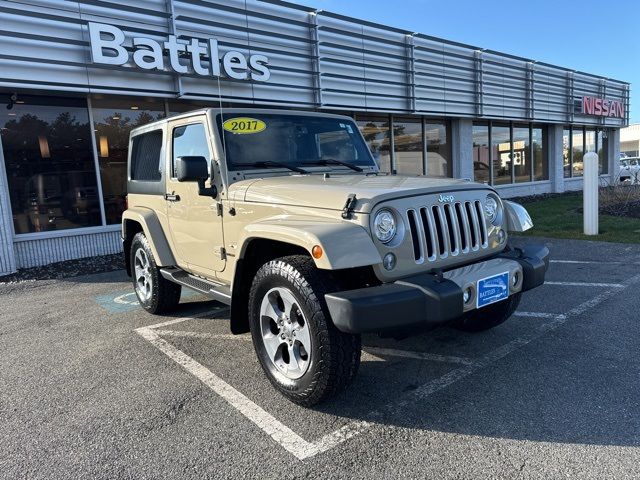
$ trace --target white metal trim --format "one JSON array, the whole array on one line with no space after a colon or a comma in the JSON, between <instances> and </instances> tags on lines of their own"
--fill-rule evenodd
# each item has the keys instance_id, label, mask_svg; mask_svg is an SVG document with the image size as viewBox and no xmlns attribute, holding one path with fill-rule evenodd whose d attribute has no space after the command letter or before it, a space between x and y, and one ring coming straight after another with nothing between
<instances>
[{"instance_id":1,"label":"white metal trim","mask_svg":"<svg viewBox=\"0 0 640 480\"><path fill-rule=\"evenodd\" d=\"M48 239L78 236L93 234L106 233L120 231L122 225L116 224L118 225L113 225L72 229L58 231L40 232L24 234L16 234L13 239L14 243L38 240L44 240Z\"/></svg>"},{"instance_id":2,"label":"white metal trim","mask_svg":"<svg viewBox=\"0 0 640 480\"><path fill-rule=\"evenodd\" d=\"M106 219L106 215L104 207L104 199L102 187L101 174L96 139L96 132L94 122L91 97L88 94L86 98L89 118L91 144L93 152L95 173L96 173L97 189L98 193L102 227L107 225Z\"/></svg>"}]
</instances>

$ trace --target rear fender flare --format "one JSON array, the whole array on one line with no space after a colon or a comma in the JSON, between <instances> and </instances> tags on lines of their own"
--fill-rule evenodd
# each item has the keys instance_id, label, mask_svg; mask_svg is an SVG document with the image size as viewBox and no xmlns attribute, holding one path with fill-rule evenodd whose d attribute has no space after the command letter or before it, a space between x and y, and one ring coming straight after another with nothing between
<instances>
[{"instance_id":1,"label":"rear fender flare","mask_svg":"<svg viewBox=\"0 0 640 480\"><path fill-rule=\"evenodd\" d=\"M128 222L134 222L139 224L147 238L156 262L157 266L171 266L176 265L176 261L174 257L161 224L155 212L150 209L139 207L135 207L127 210L123 213L122 220L122 236L124 241L130 240L130 235L127 231Z\"/></svg>"}]
</instances>

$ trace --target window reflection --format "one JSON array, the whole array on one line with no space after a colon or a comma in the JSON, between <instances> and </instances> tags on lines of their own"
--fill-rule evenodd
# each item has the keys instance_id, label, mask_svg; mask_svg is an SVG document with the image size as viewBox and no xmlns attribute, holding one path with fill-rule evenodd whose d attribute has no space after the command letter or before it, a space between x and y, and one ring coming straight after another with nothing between
<instances>
[{"instance_id":1,"label":"window reflection","mask_svg":"<svg viewBox=\"0 0 640 480\"><path fill-rule=\"evenodd\" d=\"M474 178L476 182L486 183L490 183L490 173L489 130L489 126L485 124L473 124L473 156Z\"/></svg>"},{"instance_id":2,"label":"window reflection","mask_svg":"<svg viewBox=\"0 0 640 480\"><path fill-rule=\"evenodd\" d=\"M511 153L510 128L507 126L492 125L492 147L494 184L498 185L511 183Z\"/></svg>"},{"instance_id":3,"label":"window reflection","mask_svg":"<svg viewBox=\"0 0 640 480\"><path fill-rule=\"evenodd\" d=\"M563 129L563 161L564 177L566 178L571 177L571 133L570 129Z\"/></svg>"},{"instance_id":4,"label":"window reflection","mask_svg":"<svg viewBox=\"0 0 640 480\"><path fill-rule=\"evenodd\" d=\"M381 172L391 172L390 161L390 134L389 121L388 117L373 117L358 115L356 122Z\"/></svg>"},{"instance_id":5,"label":"window reflection","mask_svg":"<svg viewBox=\"0 0 640 480\"><path fill-rule=\"evenodd\" d=\"M529 128L528 126L513 126L513 139L512 143L513 149L513 161L515 182L530 182L531 180L530 135Z\"/></svg>"},{"instance_id":6,"label":"window reflection","mask_svg":"<svg viewBox=\"0 0 640 480\"><path fill-rule=\"evenodd\" d=\"M450 150L447 137L447 125L444 123L438 123L427 121L425 124L425 135L427 143L427 176L432 177L448 177L452 175L450 164Z\"/></svg>"},{"instance_id":7,"label":"window reflection","mask_svg":"<svg viewBox=\"0 0 640 480\"><path fill-rule=\"evenodd\" d=\"M394 119L395 166L396 173L403 175L424 175L422 129L422 123L421 119L409 118L403 119Z\"/></svg>"},{"instance_id":8,"label":"window reflection","mask_svg":"<svg viewBox=\"0 0 640 480\"><path fill-rule=\"evenodd\" d=\"M0 125L13 217L15 234L60 230L101 225L101 220L95 166L91 142L88 112L85 99L21 96L11 110L0 108Z\"/></svg>"},{"instance_id":9,"label":"window reflection","mask_svg":"<svg viewBox=\"0 0 640 480\"><path fill-rule=\"evenodd\" d=\"M583 165L584 143L584 136L583 129L580 127L572 129L572 176L583 176Z\"/></svg>"},{"instance_id":10,"label":"window reflection","mask_svg":"<svg viewBox=\"0 0 640 480\"><path fill-rule=\"evenodd\" d=\"M547 143L546 138L546 129L539 127L533 127L532 132L533 168L534 166L533 175L533 181L539 181L548 179L548 162L546 161L547 155L546 147Z\"/></svg>"},{"instance_id":11,"label":"window reflection","mask_svg":"<svg viewBox=\"0 0 640 480\"><path fill-rule=\"evenodd\" d=\"M598 130L596 140L597 144L597 148L599 159L599 174L607 174L609 169L608 168L608 135L602 130Z\"/></svg>"},{"instance_id":12,"label":"window reflection","mask_svg":"<svg viewBox=\"0 0 640 480\"><path fill-rule=\"evenodd\" d=\"M92 111L94 122L104 201L104 205L107 224L116 224L121 222L121 215L125 208L127 174L126 170L127 162L129 135L132 129L165 117L164 101L129 99L105 99L93 98L92 103Z\"/></svg>"}]
</instances>

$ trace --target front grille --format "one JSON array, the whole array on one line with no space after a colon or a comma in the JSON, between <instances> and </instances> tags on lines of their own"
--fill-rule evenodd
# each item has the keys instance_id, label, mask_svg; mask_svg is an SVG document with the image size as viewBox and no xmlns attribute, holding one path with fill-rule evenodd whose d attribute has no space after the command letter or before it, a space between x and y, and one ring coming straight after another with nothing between
<instances>
[{"instance_id":1,"label":"front grille","mask_svg":"<svg viewBox=\"0 0 640 480\"><path fill-rule=\"evenodd\" d=\"M482 205L479 200L429 206L407 209L407 215L413 245L415 263L433 262L437 260L477 251L488 248L487 230L484 219Z\"/></svg>"}]
</instances>

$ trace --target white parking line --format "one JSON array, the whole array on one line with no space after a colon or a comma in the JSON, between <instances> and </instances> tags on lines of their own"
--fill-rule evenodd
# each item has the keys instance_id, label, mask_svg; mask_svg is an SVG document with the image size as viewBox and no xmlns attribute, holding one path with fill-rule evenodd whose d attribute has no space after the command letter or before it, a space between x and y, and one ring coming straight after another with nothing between
<instances>
[{"instance_id":1,"label":"white parking line","mask_svg":"<svg viewBox=\"0 0 640 480\"><path fill-rule=\"evenodd\" d=\"M427 353L374 347L365 347L362 351L362 359L365 361L386 361L379 356L391 356L458 364L470 364L471 360L466 358L453 356L447 356ZM174 330L158 329L154 326L149 327L154 330L157 335L165 337L177 337L188 338L211 339L239 340L250 341L251 337L248 335L216 334L201 332Z\"/></svg>"},{"instance_id":2,"label":"white parking line","mask_svg":"<svg viewBox=\"0 0 640 480\"><path fill-rule=\"evenodd\" d=\"M367 347L363 347L368 353L379 356L390 356L415 359L430 361L451 363L467 365L472 363L472 360L464 357L440 355L425 352L409 351L393 349L365 346Z\"/></svg>"},{"instance_id":3,"label":"white parking line","mask_svg":"<svg viewBox=\"0 0 640 480\"><path fill-rule=\"evenodd\" d=\"M364 421L354 421L327 435L315 442L309 442L303 438L205 367L160 337L156 329L193 319L176 319L137 329L136 332L206 385L298 459L303 460L331 449L371 428L375 423ZM516 312L522 316L538 316L551 320L538 326L532 335L517 338L483 356L417 388L402 399L391 402L382 409L369 412L368 417L379 418L391 413L405 415L407 406L418 401L423 401L430 396L479 371L563 325L571 318L579 316L617 294L617 288L625 288L640 282L640 274L627 280L622 284L599 284L603 285L615 285L614 289L608 290L579 305L563 315L546 314L542 312ZM376 353L375 349L364 347ZM208 312L197 317L207 316Z\"/></svg>"},{"instance_id":4,"label":"white parking line","mask_svg":"<svg viewBox=\"0 0 640 480\"><path fill-rule=\"evenodd\" d=\"M516 311L513 316L528 317L536 318L553 319L558 319L563 320L567 317L563 314L558 314L542 312L536 312Z\"/></svg>"},{"instance_id":5,"label":"white parking line","mask_svg":"<svg viewBox=\"0 0 640 480\"><path fill-rule=\"evenodd\" d=\"M569 286L586 287L592 287L615 288L625 288L625 286L621 284L615 283L600 283L578 282L571 282L549 281L545 281L545 285Z\"/></svg>"},{"instance_id":6,"label":"white parking line","mask_svg":"<svg viewBox=\"0 0 640 480\"><path fill-rule=\"evenodd\" d=\"M163 339L154 331L152 327L137 328L136 332L202 382L270 436L280 445L299 459L303 459L319 453L317 446L305 440L230 385L221 379L201 364Z\"/></svg>"},{"instance_id":7,"label":"white parking line","mask_svg":"<svg viewBox=\"0 0 640 480\"><path fill-rule=\"evenodd\" d=\"M548 322L542 324L537 327L534 334L517 338L485 355L468 366L464 366L450 372L439 378L427 383L408 394L404 400L388 404L383 411L401 414L405 414L405 408L408 404L424 400L435 393L440 391L490 365L541 337L549 332L557 329L566 323L570 318L577 317L597 306L612 297L618 294L618 290L608 290L570 310L566 315L557 317ZM625 288L640 283L640 274L625 281L623 287ZM383 412L372 412L372 416L380 416Z\"/></svg>"},{"instance_id":8,"label":"white parking line","mask_svg":"<svg viewBox=\"0 0 640 480\"><path fill-rule=\"evenodd\" d=\"M161 336L182 337L187 337L205 339L223 339L246 340L252 339L246 335L222 334L213 334L209 333L188 331L172 330L164 330L154 329L157 334Z\"/></svg>"},{"instance_id":9,"label":"white parking line","mask_svg":"<svg viewBox=\"0 0 640 480\"><path fill-rule=\"evenodd\" d=\"M549 263L568 264L595 264L612 263L616 263L614 262L610 262L592 261L588 261L568 260L550 260Z\"/></svg>"}]
</instances>

